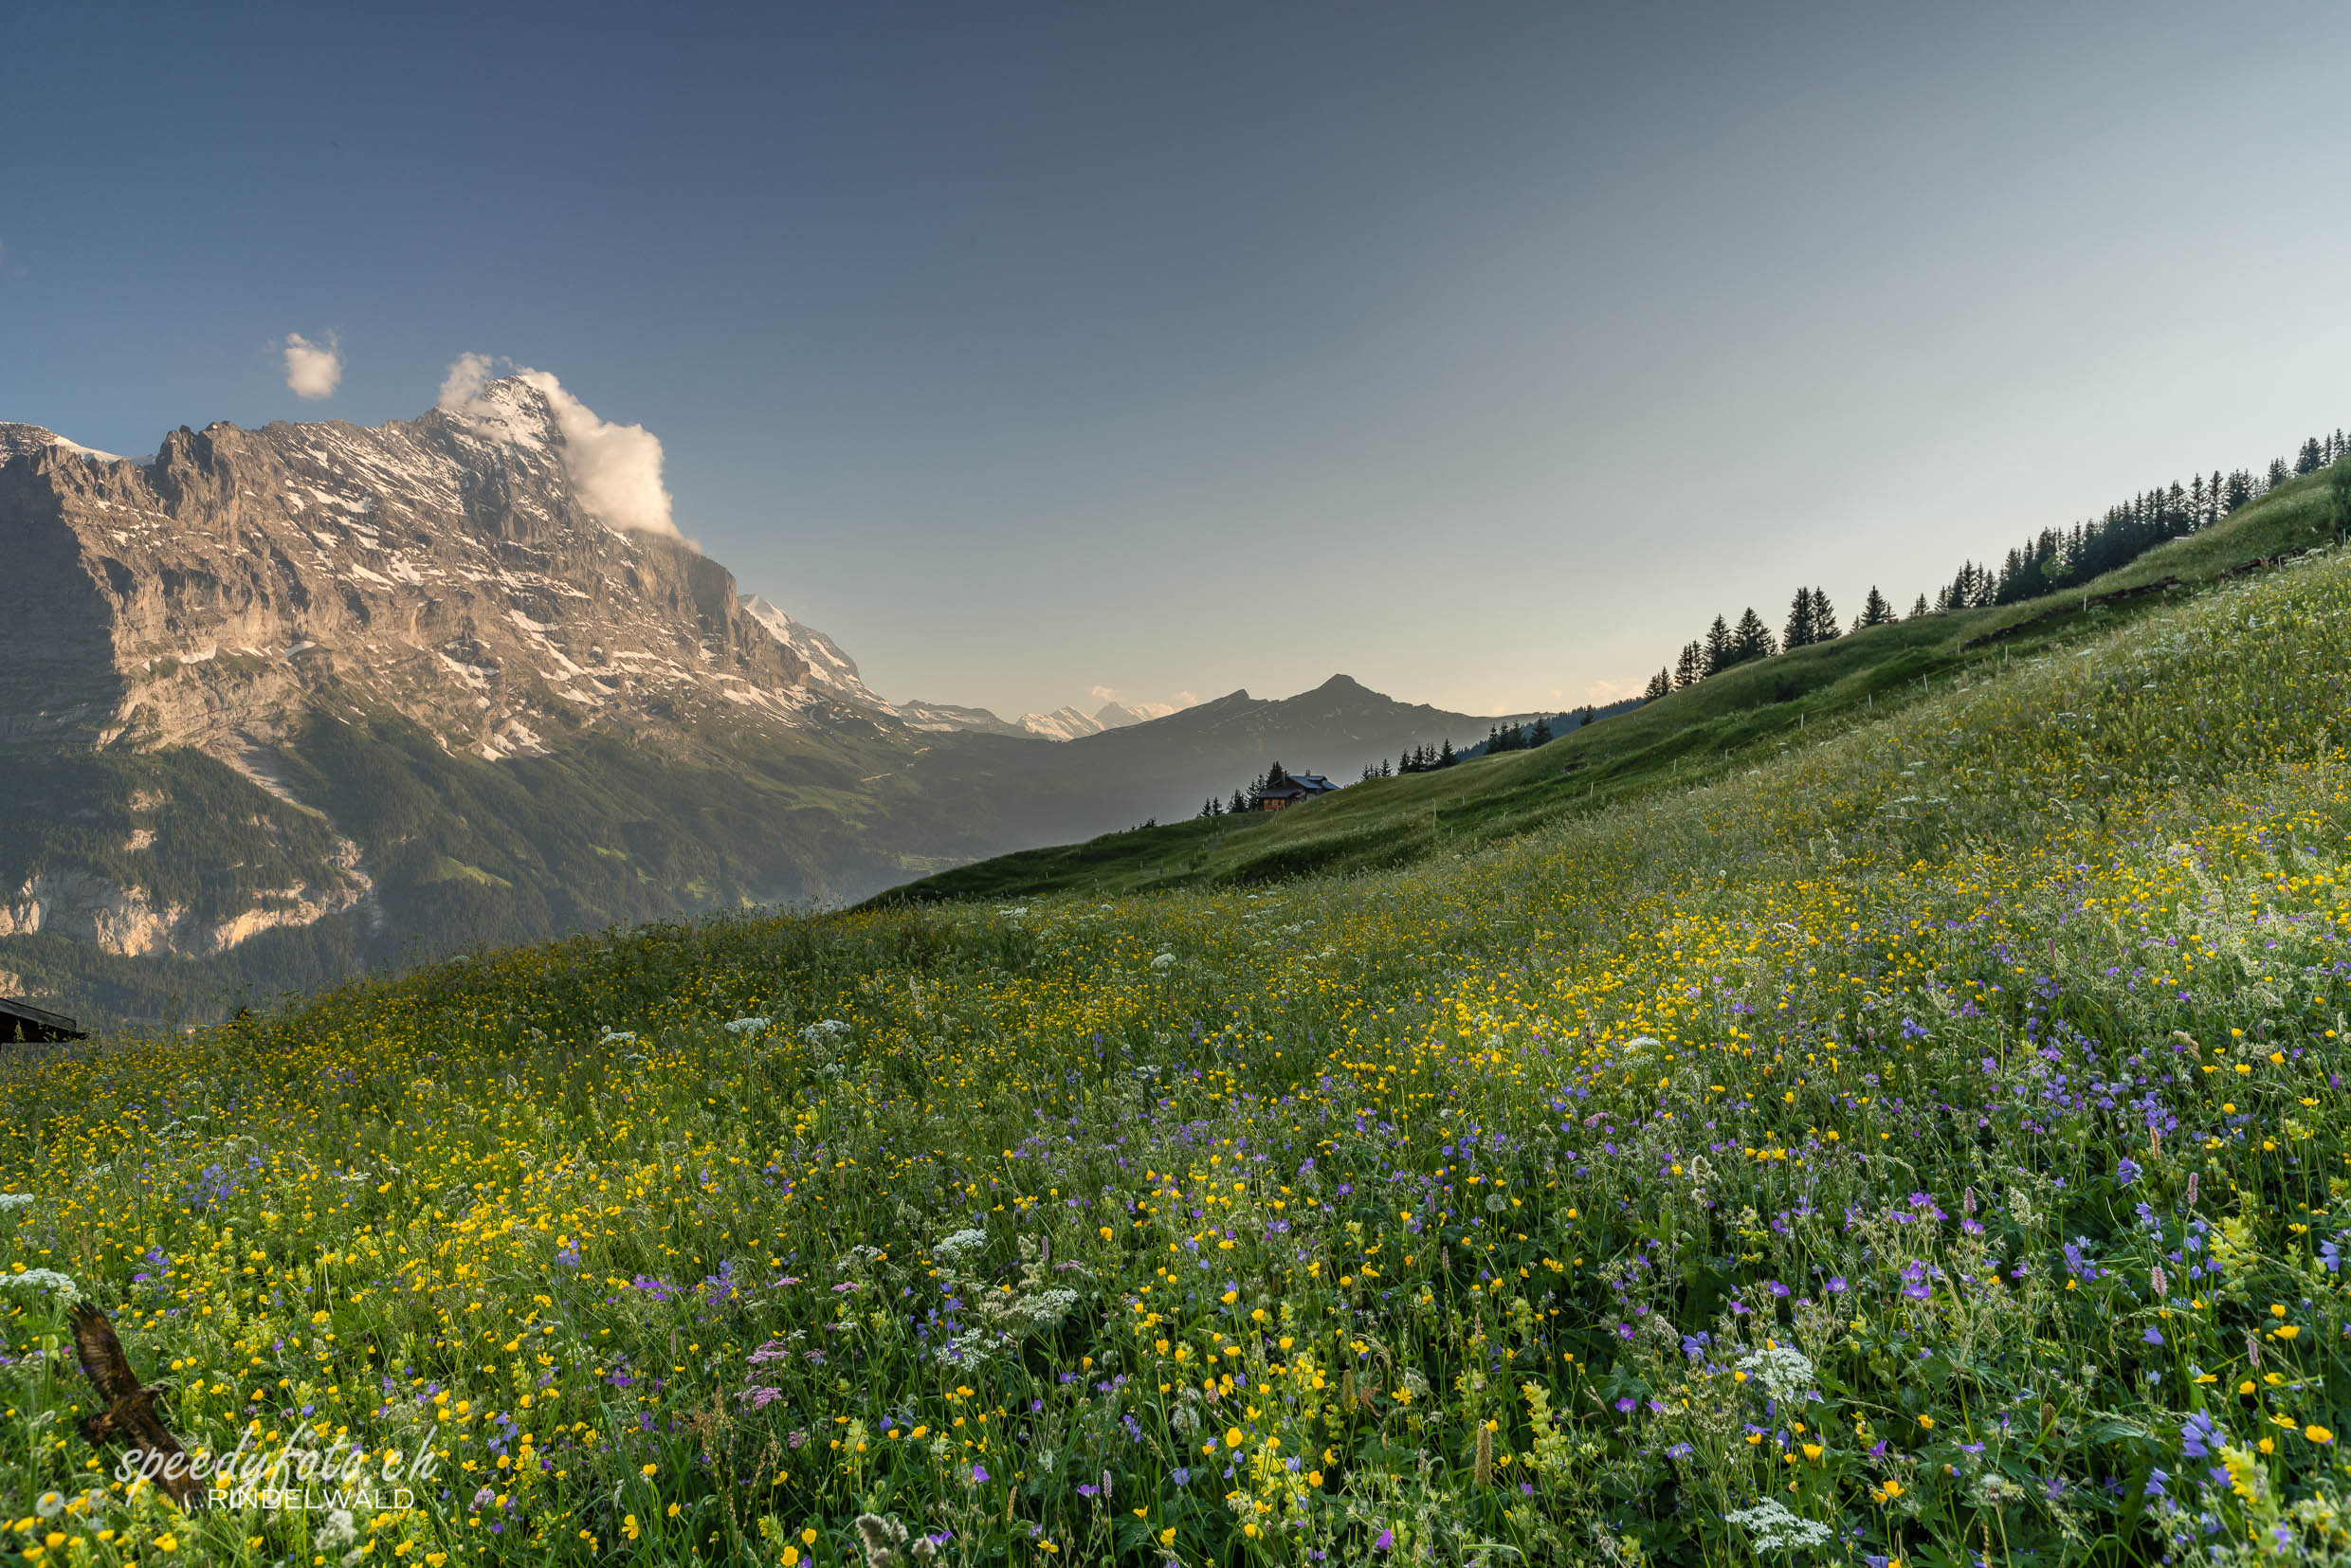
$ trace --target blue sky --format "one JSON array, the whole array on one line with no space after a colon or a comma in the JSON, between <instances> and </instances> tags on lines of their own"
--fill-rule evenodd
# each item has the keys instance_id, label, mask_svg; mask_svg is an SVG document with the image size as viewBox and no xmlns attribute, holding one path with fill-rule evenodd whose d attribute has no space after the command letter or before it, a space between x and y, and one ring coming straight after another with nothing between
<instances>
[{"instance_id":1,"label":"blue sky","mask_svg":"<svg viewBox=\"0 0 2351 1568\"><path fill-rule=\"evenodd\" d=\"M1872 581L1905 604L1959 563L2196 469L2254 465L2351 417L2348 9L2342 8L1196 4L659 8L31 7L0 54L0 414L133 453L181 423L413 416L465 351L550 370L599 414L658 434L678 523L742 580L843 642L884 693L1022 709L1234 689L1286 695L1340 669L1397 695L1483 712L1577 702L1634 686L1711 616L1753 603L1776 622L1798 582L1821 582L1849 615ZM287 333L338 343L343 374L331 398L297 398L282 359Z\"/></svg>"}]
</instances>

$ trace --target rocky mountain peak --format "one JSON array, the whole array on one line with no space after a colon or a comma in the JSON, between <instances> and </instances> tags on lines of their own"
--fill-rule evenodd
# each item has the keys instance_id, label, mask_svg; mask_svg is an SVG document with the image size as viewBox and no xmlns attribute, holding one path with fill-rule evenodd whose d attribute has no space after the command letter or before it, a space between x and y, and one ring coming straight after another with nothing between
<instances>
[{"instance_id":1,"label":"rocky mountain peak","mask_svg":"<svg viewBox=\"0 0 2351 1568\"><path fill-rule=\"evenodd\" d=\"M148 462L105 461L34 426L0 426L0 546L19 567L0 582L0 738L80 733L86 744L192 745L228 755L273 742L295 711L321 700L389 708L420 724L447 747L494 758L533 751L550 732L604 726L638 733L665 729L702 712L794 726L872 703L845 659L847 680L825 680L808 654L739 606L732 575L671 534L614 529L584 503L554 384L517 374L487 382L456 405L374 428L331 422L175 429Z\"/></svg>"}]
</instances>

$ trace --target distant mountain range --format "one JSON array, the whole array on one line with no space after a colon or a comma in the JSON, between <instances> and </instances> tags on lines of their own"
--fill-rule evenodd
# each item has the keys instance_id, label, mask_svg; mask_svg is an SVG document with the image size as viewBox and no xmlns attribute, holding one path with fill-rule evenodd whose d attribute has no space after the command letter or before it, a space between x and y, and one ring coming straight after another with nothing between
<instances>
[{"instance_id":1,"label":"distant mountain range","mask_svg":"<svg viewBox=\"0 0 2351 1568\"><path fill-rule=\"evenodd\" d=\"M1108 704L1007 720L982 709L878 697L847 653L672 536L607 527L545 392L512 376L411 421L180 428L146 461L93 452L33 426L0 427L0 994L19 988L105 1016L211 1012L228 993L306 988L387 957L760 903L845 901L971 859L1194 811L1275 760L1344 779L1415 744L1477 743L1496 720L1398 702L1342 677L1281 702L1234 694L1172 713Z\"/></svg>"},{"instance_id":2,"label":"distant mountain range","mask_svg":"<svg viewBox=\"0 0 2351 1568\"><path fill-rule=\"evenodd\" d=\"M917 731L960 731L1066 740L1135 724L1179 711L1175 703L1144 703L1132 707L1109 701L1092 716L1066 704L1048 714L1025 713L1016 720L1005 720L988 709L920 701L890 704L865 685L854 662L823 633L795 621L761 595L743 595L742 609L808 664L811 679L849 701L872 711L897 718Z\"/></svg>"}]
</instances>

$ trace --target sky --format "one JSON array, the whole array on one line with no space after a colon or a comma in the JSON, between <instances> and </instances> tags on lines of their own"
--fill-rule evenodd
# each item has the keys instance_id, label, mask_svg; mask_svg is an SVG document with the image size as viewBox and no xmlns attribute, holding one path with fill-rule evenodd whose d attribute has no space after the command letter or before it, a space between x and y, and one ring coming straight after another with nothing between
<instances>
[{"instance_id":1,"label":"sky","mask_svg":"<svg viewBox=\"0 0 2351 1568\"><path fill-rule=\"evenodd\" d=\"M2351 419L2349 7L1390 4L1377 0L712 7L137 7L33 2L14 9L0 65L0 413L114 452L148 453L177 425L416 416L465 354L554 374L618 462L658 448L674 524L755 591L838 640L883 695L1025 709L1305 690L1340 670L1395 696L1476 713L1524 711L1628 694L1713 617L1753 605L1777 626L1798 584L1821 585L1849 618L1873 583L1901 604L2032 533L2196 471L2256 465Z\"/></svg>"}]
</instances>

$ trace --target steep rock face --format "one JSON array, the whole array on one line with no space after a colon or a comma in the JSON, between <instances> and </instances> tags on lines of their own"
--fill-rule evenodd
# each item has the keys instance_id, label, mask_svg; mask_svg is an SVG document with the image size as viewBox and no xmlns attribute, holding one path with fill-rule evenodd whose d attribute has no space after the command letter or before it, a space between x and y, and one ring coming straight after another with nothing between
<instances>
[{"instance_id":1,"label":"steep rock face","mask_svg":"<svg viewBox=\"0 0 2351 1568\"><path fill-rule=\"evenodd\" d=\"M15 888L0 890L0 938L49 933L90 943L103 954L130 957L162 954L201 957L222 953L268 930L303 926L359 905L370 890L355 846L346 843L329 862L332 873L321 884L261 890L247 907L215 921L174 903L157 905L143 888L124 886L84 869L67 869L33 876Z\"/></svg>"},{"instance_id":2,"label":"steep rock face","mask_svg":"<svg viewBox=\"0 0 2351 1568\"><path fill-rule=\"evenodd\" d=\"M277 739L287 709L332 686L349 701L379 702L418 721L448 746L493 757L532 750L549 729L674 723L724 703L790 723L836 696L801 655L739 607L731 575L675 538L603 528L577 501L552 410L538 390L511 378L492 384L470 408L370 428L337 423L175 430L148 464L87 456L25 427L0 428L0 533L22 567L0 581L0 656L16 674L0 684L0 737L53 738L74 730L100 745L124 737L146 748L187 744L228 757Z\"/></svg>"}]
</instances>

